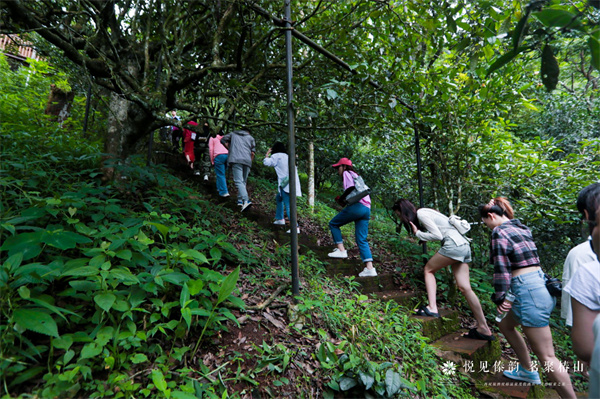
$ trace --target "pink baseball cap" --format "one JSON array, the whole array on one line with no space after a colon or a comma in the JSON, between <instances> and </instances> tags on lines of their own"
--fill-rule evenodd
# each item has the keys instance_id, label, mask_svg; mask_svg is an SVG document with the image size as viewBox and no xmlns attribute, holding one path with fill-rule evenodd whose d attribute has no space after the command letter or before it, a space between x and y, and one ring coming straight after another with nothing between
<instances>
[{"instance_id":1,"label":"pink baseball cap","mask_svg":"<svg viewBox=\"0 0 600 399\"><path fill-rule=\"evenodd\" d=\"M345 165L352 166L352 161L347 158L341 158L337 163L332 165L333 168L337 167L341 165Z\"/></svg>"}]
</instances>

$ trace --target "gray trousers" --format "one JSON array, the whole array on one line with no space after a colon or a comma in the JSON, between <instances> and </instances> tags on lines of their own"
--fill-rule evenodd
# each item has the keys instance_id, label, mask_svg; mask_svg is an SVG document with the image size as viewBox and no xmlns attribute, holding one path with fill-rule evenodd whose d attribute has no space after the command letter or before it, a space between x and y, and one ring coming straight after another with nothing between
<instances>
[{"instance_id":1,"label":"gray trousers","mask_svg":"<svg viewBox=\"0 0 600 399\"><path fill-rule=\"evenodd\" d=\"M238 200L243 201L249 201L246 185L247 180L250 170L250 166L245 165L237 163L230 163L229 166L232 172L234 184L235 184L238 192Z\"/></svg>"}]
</instances>

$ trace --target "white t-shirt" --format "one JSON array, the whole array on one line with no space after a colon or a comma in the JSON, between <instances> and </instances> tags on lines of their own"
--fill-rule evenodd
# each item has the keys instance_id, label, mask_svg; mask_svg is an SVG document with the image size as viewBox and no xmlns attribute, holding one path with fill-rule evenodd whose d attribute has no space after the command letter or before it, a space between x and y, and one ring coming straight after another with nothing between
<instances>
[{"instance_id":1,"label":"white t-shirt","mask_svg":"<svg viewBox=\"0 0 600 399\"><path fill-rule=\"evenodd\" d=\"M600 311L600 263L596 258L595 260L582 265L573 276L568 283L562 290L565 291L573 298L588 308L593 311Z\"/></svg>"},{"instance_id":2,"label":"white t-shirt","mask_svg":"<svg viewBox=\"0 0 600 399\"><path fill-rule=\"evenodd\" d=\"M569 283L569 282L581 265L594 261L597 257L592 250L589 240L592 238L588 238L588 240L578 245L570 250L564 263L562 279L563 288ZM571 304L571 296L564 290L562 291L561 308L561 317L566 320L567 326L572 326L573 322Z\"/></svg>"}]
</instances>

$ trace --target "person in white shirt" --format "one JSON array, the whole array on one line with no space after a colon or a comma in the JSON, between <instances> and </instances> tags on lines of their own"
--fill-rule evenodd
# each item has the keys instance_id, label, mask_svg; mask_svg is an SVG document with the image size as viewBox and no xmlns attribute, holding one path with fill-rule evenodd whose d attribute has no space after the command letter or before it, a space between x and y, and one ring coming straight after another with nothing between
<instances>
[{"instance_id":1,"label":"person in white shirt","mask_svg":"<svg viewBox=\"0 0 600 399\"><path fill-rule=\"evenodd\" d=\"M589 241L591 237L588 240L571 249L564 263L562 279L562 284L566 287L569 282L581 265L594 261L596 257L592 249ZM583 220L593 219L595 211L594 206L596 198L600 196L600 183L594 183L585 187L579 192L576 204ZM565 321L567 326L573 326L573 321L571 301L571 297L567 291L563 289L561 301L561 316Z\"/></svg>"},{"instance_id":2,"label":"person in white shirt","mask_svg":"<svg viewBox=\"0 0 600 399\"><path fill-rule=\"evenodd\" d=\"M600 225L600 196L597 196L596 201L595 220L588 220L591 238L589 242L593 249L596 259L581 266L564 289L571 297L573 320L573 327L571 331L574 352L582 361L590 364L589 377L589 398L600 398Z\"/></svg>"},{"instance_id":3,"label":"person in white shirt","mask_svg":"<svg viewBox=\"0 0 600 399\"><path fill-rule=\"evenodd\" d=\"M266 153L263 163L266 166L275 168L278 184L278 191L276 195L276 211L274 225L285 225L284 211L284 207L288 217L290 217L290 200L289 195L290 191L289 176L289 158L284 144L280 142L275 142L273 146ZM301 198L301 188L297 170L295 174L296 182L296 196Z\"/></svg>"}]
</instances>

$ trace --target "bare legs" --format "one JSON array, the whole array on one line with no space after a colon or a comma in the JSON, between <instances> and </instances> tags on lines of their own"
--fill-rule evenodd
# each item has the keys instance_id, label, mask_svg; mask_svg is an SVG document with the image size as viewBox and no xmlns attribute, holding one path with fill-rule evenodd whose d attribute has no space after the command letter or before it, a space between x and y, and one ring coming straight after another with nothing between
<instances>
[{"instance_id":1,"label":"bare legs","mask_svg":"<svg viewBox=\"0 0 600 399\"><path fill-rule=\"evenodd\" d=\"M557 383L556 389L562 398L575 398L575 394L567 371L562 368L559 361L555 355L550 327L549 326L536 328L523 326L522 329L529 342L534 353L542 364L550 366L548 376L551 381ZM499 323L499 328L515 352L522 367L528 370L532 370L532 364L529 353L524 339L516 329L518 325L511 313Z\"/></svg>"},{"instance_id":2,"label":"bare legs","mask_svg":"<svg viewBox=\"0 0 600 399\"><path fill-rule=\"evenodd\" d=\"M492 335L491 331L488 326L480 303L477 296L473 291L470 284L468 264L456 261L440 254L436 253L430 259L425 266L424 271L424 277L428 300L429 303L428 308L432 313L438 313L436 295L436 282L435 273L444 267L452 265L452 271L456 280L458 288L463 294L478 324L477 330L484 335Z\"/></svg>"},{"instance_id":3,"label":"bare legs","mask_svg":"<svg viewBox=\"0 0 600 399\"><path fill-rule=\"evenodd\" d=\"M468 265L465 263L456 263L452 265L452 269L458 288L464 296L477 322L477 331L485 335L491 335L492 333L487 324L479 299L472 289L470 284L469 269Z\"/></svg>"}]
</instances>

